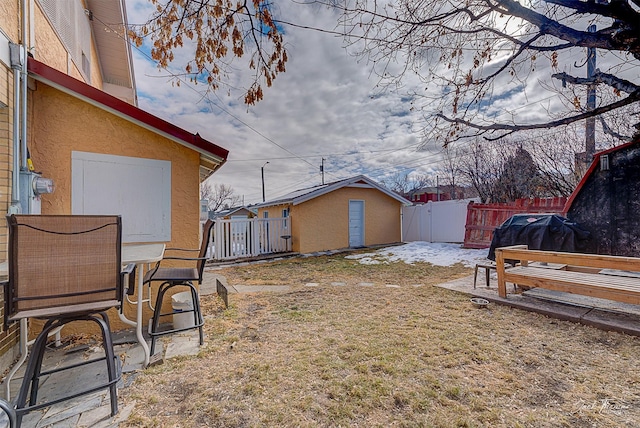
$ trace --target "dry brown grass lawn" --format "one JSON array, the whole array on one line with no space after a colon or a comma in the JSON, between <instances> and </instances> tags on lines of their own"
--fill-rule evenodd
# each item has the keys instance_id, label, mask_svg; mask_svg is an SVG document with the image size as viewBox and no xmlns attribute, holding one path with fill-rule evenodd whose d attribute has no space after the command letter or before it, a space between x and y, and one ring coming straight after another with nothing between
<instances>
[{"instance_id":1,"label":"dry brown grass lawn","mask_svg":"<svg viewBox=\"0 0 640 428\"><path fill-rule=\"evenodd\" d=\"M232 284L291 284L291 292L231 295L230 308L225 311L215 296L204 296L203 303L207 319L207 342L199 356L172 360L147 370L120 394L126 402L137 401L129 426L168 427L346 426L507 427L640 427L640 342L638 338L603 331L497 305L485 310L472 309L467 296L432 286L471 273L460 265L446 268L422 264L408 265L401 263L366 266L338 255L224 269L221 273ZM330 286L333 281L347 282L346 287ZM306 282L320 282L319 287L305 287ZM373 282L371 287L357 286L362 282ZM398 284L400 288L387 288L383 284Z\"/></svg>"}]
</instances>

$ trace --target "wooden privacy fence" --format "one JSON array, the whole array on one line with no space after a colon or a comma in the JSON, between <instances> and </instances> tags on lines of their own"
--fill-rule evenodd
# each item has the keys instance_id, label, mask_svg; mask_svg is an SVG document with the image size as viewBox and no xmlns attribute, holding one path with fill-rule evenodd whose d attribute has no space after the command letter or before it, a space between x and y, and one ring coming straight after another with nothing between
<instances>
[{"instance_id":1,"label":"wooden privacy fence","mask_svg":"<svg viewBox=\"0 0 640 428\"><path fill-rule=\"evenodd\" d=\"M528 213L545 213L562 214L567 198L565 197L555 197L553 198L528 198L518 199L514 202L508 203L500 203L484 204L471 202L467 207L467 213L464 242L464 247L481 249L490 247L494 229L515 214Z\"/></svg>"},{"instance_id":2,"label":"wooden privacy fence","mask_svg":"<svg viewBox=\"0 0 640 428\"><path fill-rule=\"evenodd\" d=\"M217 260L227 260L241 258L254 257L267 254L289 252L291 251L290 219L286 218L248 218L246 219L216 219L209 246L208 257Z\"/></svg>"}]
</instances>

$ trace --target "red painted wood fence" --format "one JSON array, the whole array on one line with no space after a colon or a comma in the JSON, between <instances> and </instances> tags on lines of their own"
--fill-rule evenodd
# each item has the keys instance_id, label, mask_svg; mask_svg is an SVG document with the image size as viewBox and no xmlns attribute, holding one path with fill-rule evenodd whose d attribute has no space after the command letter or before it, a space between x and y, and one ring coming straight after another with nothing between
<instances>
[{"instance_id":1,"label":"red painted wood fence","mask_svg":"<svg viewBox=\"0 0 640 428\"><path fill-rule=\"evenodd\" d=\"M470 202L467 208L467 216L465 229L464 248L489 248L493 235L493 230L514 214L527 213L547 213L562 214L564 206L567 200L567 197L555 197L553 198L531 198L519 199L514 202L508 203L498 203L486 204Z\"/></svg>"}]
</instances>

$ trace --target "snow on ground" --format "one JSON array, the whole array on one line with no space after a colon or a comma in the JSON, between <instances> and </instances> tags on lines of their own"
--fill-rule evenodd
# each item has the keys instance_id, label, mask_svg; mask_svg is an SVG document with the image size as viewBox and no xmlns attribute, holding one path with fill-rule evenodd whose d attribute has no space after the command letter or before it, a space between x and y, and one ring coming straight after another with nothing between
<instances>
[{"instance_id":1,"label":"snow on ground","mask_svg":"<svg viewBox=\"0 0 640 428\"><path fill-rule=\"evenodd\" d=\"M403 261L408 264L416 262L427 262L441 266L450 266L459 262L463 263L466 267L473 267L477 262L487 261L488 249L464 249L461 244L435 243L417 241L398 246L384 248L371 253L366 253L348 256L345 258L358 260L362 264L376 264Z\"/></svg>"}]
</instances>

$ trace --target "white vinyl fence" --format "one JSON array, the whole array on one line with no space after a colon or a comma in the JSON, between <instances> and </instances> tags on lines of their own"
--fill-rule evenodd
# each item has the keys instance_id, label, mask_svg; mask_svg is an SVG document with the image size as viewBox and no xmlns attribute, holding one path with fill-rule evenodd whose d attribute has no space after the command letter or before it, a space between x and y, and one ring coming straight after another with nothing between
<instances>
[{"instance_id":1,"label":"white vinyl fence","mask_svg":"<svg viewBox=\"0 0 640 428\"><path fill-rule=\"evenodd\" d=\"M403 208L403 240L406 242L419 241L453 243L460 243L464 242L465 227L467 212L467 205L476 199L465 199L463 200L456 200L433 202L431 201L423 205L408 206Z\"/></svg>"},{"instance_id":2,"label":"white vinyl fence","mask_svg":"<svg viewBox=\"0 0 640 428\"><path fill-rule=\"evenodd\" d=\"M209 248L208 257L217 260L227 260L240 258L253 257L266 254L286 252L291 252L290 219L286 218L244 218L242 219L216 219L212 233Z\"/></svg>"}]
</instances>

